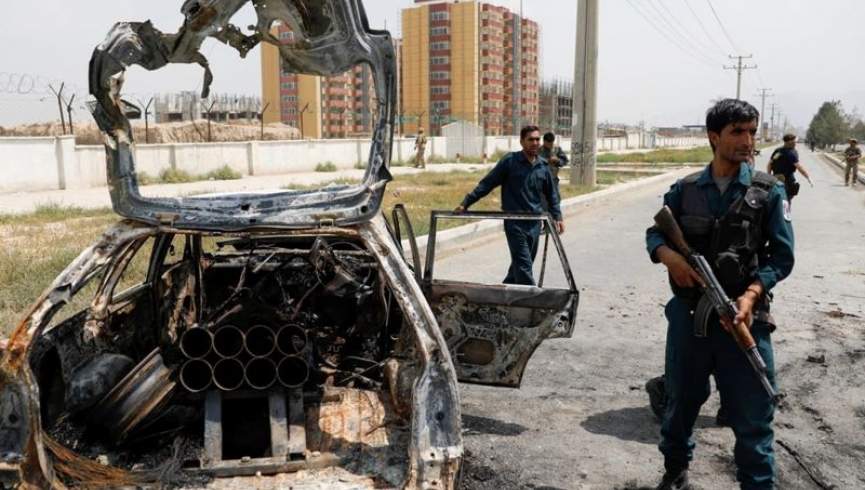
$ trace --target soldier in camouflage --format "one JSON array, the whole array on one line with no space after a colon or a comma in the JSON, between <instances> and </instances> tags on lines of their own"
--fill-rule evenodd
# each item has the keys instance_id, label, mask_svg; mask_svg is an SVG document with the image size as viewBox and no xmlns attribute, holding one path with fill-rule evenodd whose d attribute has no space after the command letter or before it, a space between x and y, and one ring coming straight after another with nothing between
<instances>
[{"instance_id":1,"label":"soldier in camouflage","mask_svg":"<svg viewBox=\"0 0 865 490\"><path fill-rule=\"evenodd\" d=\"M858 146L858 140L851 138L849 141L849 146L845 149L844 154L846 164L845 177L845 186L847 185L856 186L858 178L858 171L859 161L862 155L862 151Z\"/></svg>"}]
</instances>

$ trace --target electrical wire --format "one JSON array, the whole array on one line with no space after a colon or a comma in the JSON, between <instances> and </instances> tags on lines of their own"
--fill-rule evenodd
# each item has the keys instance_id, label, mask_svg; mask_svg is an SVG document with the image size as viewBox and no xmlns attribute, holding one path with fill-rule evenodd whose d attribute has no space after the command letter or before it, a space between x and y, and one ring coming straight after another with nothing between
<instances>
[{"instance_id":1,"label":"electrical wire","mask_svg":"<svg viewBox=\"0 0 865 490\"><path fill-rule=\"evenodd\" d=\"M739 53L740 51L733 40L720 18L718 14L713 5L711 0L706 0L710 8L724 35L729 42L731 46L734 50L734 52Z\"/></svg>"},{"instance_id":2,"label":"electrical wire","mask_svg":"<svg viewBox=\"0 0 865 490\"><path fill-rule=\"evenodd\" d=\"M666 12L666 17L668 25L675 25L680 33L682 33L682 38L693 44L700 49L702 53L712 51L712 47L706 44L691 32L675 15L666 5L663 0L657 0L662 9Z\"/></svg>"},{"instance_id":3,"label":"electrical wire","mask_svg":"<svg viewBox=\"0 0 865 490\"><path fill-rule=\"evenodd\" d=\"M627 0L628 4L643 18L645 22L649 24L653 29L670 43L680 49L684 53L691 57L705 66L714 68L714 65L706 61L685 48L671 37L662 29L658 27L656 23L651 20L644 12L637 7L633 0Z\"/></svg>"},{"instance_id":4,"label":"electrical wire","mask_svg":"<svg viewBox=\"0 0 865 490\"><path fill-rule=\"evenodd\" d=\"M660 19L660 22L666 27L664 32L668 31L677 38L676 42L688 47L691 51L705 60L710 63L714 63L711 57L707 56L704 51L706 50L698 45L696 48L692 46L693 42L688 39L687 37L680 33L678 29L670 23L670 22L651 0L647 0L646 2L651 8L651 10L646 9L646 13L653 13L653 19L655 20Z\"/></svg>"},{"instance_id":5,"label":"electrical wire","mask_svg":"<svg viewBox=\"0 0 865 490\"><path fill-rule=\"evenodd\" d=\"M689 2L689 0L683 0L688 9L697 22L704 34L718 49L722 53L726 55L726 51L716 40L709 32L705 25L695 11Z\"/></svg>"}]
</instances>

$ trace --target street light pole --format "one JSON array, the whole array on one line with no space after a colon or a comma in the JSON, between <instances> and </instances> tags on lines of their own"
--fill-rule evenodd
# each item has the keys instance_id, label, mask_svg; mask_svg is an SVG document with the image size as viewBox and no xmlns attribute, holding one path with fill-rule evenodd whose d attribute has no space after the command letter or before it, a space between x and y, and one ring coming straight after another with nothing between
<instances>
[{"instance_id":1,"label":"street light pole","mask_svg":"<svg viewBox=\"0 0 865 490\"><path fill-rule=\"evenodd\" d=\"M576 47L575 62L575 77L573 90L574 112L571 149L571 157L573 164L571 171L571 183L594 187L596 183L596 160L597 118L596 105L598 42L598 0L578 0L577 5Z\"/></svg>"}]
</instances>

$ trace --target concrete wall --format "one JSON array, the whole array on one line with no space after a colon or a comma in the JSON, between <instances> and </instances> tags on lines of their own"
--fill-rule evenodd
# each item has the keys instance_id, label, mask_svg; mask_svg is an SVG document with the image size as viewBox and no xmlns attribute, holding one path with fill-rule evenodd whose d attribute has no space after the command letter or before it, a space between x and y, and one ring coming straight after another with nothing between
<instances>
[{"instance_id":1,"label":"concrete wall","mask_svg":"<svg viewBox=\"0 0 865 490\"><path fill-rule=\"evenodd\" d=\"M135 145L136 170L155 177L168 168L183 170L194 175L205 174L226 165L242 175L268 175L314 171L317 164L331 161L338 169L350 169L367 162L371 146L369 139L354 139L332 140L311 140ZM0 138L0 192L13 192L87 188L107 185L105 151L103 146L75 146L73 136L39 138ZM598 151L618 151L646 146L665 147L707 145L705 138L668 138L646 133L617 138L600 138L597 143ZM483 136L483 151L490 156L499 151L515 151L520 149L518 136ZM414 157L414 138L398 138L394 141L393 160L409 163ZM448 139L444 137L430 137L426 150L428 159L433 156L443 158L449 155ZM565 148L570 148L570 139L563 139L558 143Z\"/></svg>"},{"instance_id":2,"label":"concrete wall","mask_svg":"<svg viewBox=\"0 0 865 490\"><path fill-rule=\"evenodd\" d=\"M28 190L43 190L58 189L61 178L57 171L62 168L62 164L58 164L58 151L62 151L63 138L49 138L2 138L0 146L0 192L6 192Z\"/></svg>"}]
</instances>

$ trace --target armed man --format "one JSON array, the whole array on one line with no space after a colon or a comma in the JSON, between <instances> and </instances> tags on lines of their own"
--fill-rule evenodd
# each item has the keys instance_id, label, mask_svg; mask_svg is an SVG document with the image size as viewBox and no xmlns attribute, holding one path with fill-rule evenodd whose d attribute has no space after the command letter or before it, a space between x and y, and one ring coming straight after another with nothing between
<instances>
[{"instance_id":1,"label":"armed man","mask_svg":"<svg viewBox=\"0 0 865 490\"><path fill-rule=\"evenodd\" d=\"M663 198L671 226L663 227L659 219L646 233L647 249L653 262L666 265L674 295L664 309L668 322L665 370L666 406L664 410L659 448L665 458L665 473L658 490L690 488L687 471L694 451L693 430L700 409L710 394L709 376L713 373L731 426L736 436L734 455L741 489L772 489L775 481L772 421L777 400L771 334L776 325L769 314L770 290L791 272L794 262L792 225L784 185L768 174L753 170L746 162L753 149L760 115L753 106L741 100L723 99L707 112L706 126L714 156L710 166L675 183ZM669 228L683 231L678 240L670 237Z\"/></svg>"},{"instance_id":2,"label":"armed man","mask_svg":"<svg viewBox=\"0 0 865 490\"><path fill-rule=\"evenodd\" d=\"M845 173L845 186L850 185L854 187L856 186L858 179L858 171L859 161L862 155L862 151L858 146L858 141L851 137L848 141L849 145L844 152L846 166Z\"/></svg>"},{"instance_id":3,"label":"armed man","mask_svg":"<svg viewBox=\"0 0 865 490\"><path fill-rule=\"evenodd\" d=\"M557 185L559 181L558 175L561 168L566 166L569 162L569 160L566 154L561 147L555 144L556 136L553 132L546 132L543 137L543 143L538 154L547 161Z\"/></svg>"},{"instance_id":4,"label":"armed man","mask_svg":"<svg viewBox=\"0 0 865 490\"><path fill-rule=\"evenodd\" d=\"M808 172L800 162L798 153L796 149L797 137L793 134L787 134L783 136L784 145L773 152L769 160L767 171L772 174L780 181L784 183L786 194L790 202L799 192L800 185L796 180L795 174L798 170L808 181L812 188L813 183Z\"/></svg>"}]
</instances>

